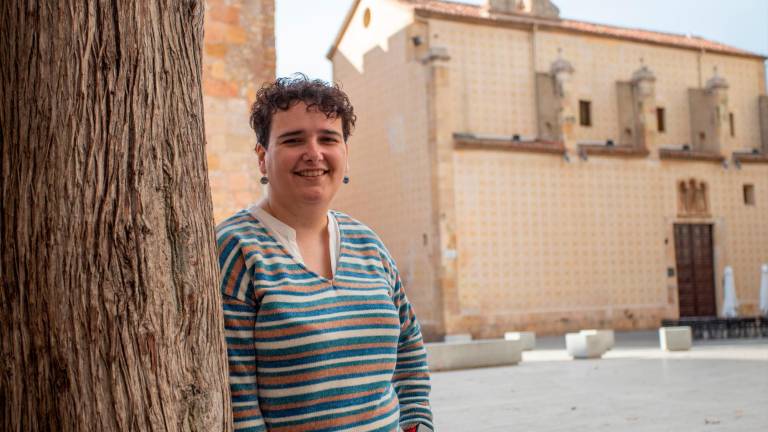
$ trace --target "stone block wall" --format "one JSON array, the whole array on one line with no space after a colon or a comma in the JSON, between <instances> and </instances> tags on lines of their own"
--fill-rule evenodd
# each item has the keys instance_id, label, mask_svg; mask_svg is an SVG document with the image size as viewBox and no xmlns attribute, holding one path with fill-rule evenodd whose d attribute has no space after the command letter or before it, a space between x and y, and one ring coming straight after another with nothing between
<instances>
[{"instance_id":1,"label":"stone block wall","mask_svg":"<svg viewBox=\"0 0 768 432\"><path fill-rule=\"evenodd\" d=\"M427 111L427 68L417 60L420 48L429 45L427 36L420 47L414 47L411 37L422 29L404 26L411 20L410 12L397 3L374 0L362 0L351 20L344 41L332 57L334 78L348 94L358 116L357 126L349 141L349 162L351 182L342 187L333 204L333 208L346 212L374 229L395 259L408 297L414 306L426 338L432 340L440 331L442 311L438 297L433 252L436 240L433 218L432 172L430 154L426 144L430 132ZM370 19L366 27L364 17L367 9ZM399 24L388 28L393 21Z\"/></svg>"},{"instance_id":2,"label":"stone block wall","mask_svg":"<svg viewBox=\"0 0 768 432\"><path fill-rule=\"evenodd\" d=\"M255 152L255 136L248 123L249 108L257 91L265 81L273 80L275 76L274 0L207 0L204 29L203 85L208 167L214 207L214 217L217 223L238 210L257 200L261 194L258 181L259 177Z\"/></svg>"}]
</instances>

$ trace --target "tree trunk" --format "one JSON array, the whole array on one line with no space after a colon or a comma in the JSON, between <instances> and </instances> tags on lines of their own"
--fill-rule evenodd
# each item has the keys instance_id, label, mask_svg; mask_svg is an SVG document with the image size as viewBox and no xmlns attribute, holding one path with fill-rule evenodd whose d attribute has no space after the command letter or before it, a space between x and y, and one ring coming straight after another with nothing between
<instances>
[{"instance_id":1,"label":"tree trunk","mask_svg":"<svg viewBox=\"0 0 768 432\"><path fill-rule=\"evenodd\" d=\"M3 431L130 431L161 430L215 431L230 428L230 407L214 241L212 209L205 157L201 83L202 3L198 1L136 1L104 0L58 1L10 0L0 2L0 168L1 172L0 269L2 292L0 299L0 425Z\"/></svg>"}]
</instances>

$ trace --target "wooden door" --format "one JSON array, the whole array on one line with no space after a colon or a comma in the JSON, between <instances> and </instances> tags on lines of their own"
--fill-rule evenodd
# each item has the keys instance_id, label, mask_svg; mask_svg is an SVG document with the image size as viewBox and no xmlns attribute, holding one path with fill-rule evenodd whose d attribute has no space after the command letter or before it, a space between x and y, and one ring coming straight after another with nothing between
<instances>
[{"instance_id":1,"label":"wooden door","mask_svg":"<svg viewBox=\"0 0 768 432\"><path fill-rule=\"evenodd\" d=\"M679 306L680 317L695 316L716 316L712 231L712 225L706 224L674 224Z\"/></svg>"}]
</instances>

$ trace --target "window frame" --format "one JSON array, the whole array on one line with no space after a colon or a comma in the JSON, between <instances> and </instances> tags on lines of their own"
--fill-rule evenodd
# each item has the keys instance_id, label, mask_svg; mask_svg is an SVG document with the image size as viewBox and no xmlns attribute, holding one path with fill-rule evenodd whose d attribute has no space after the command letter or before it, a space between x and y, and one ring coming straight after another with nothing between
<instances>
[{"instance_id":1,"label":"window frame","mask_svg":"<svg viewBox=\"0 0 768 432\"><path fill-rule=\"evenodd\" d=\"M589 100L579 99L579 125L583 127L589 127L593 126L592 115L592 110L591 101Z\"/></svg>"},{"instance_id":2,"label":"window frame","mask_svg":"<svg viewBox=\"0 0 768 432\"><path fill-rule=\"evenodd\" d=\"M744 183L742 189L742 194L744 205L749 206L756 206L755 188L754 184L750 183Z\"/></svg>"},{"instance_id":3,"label":"window frame","mask_svg":"<svg viewBox=\"0 0 768 432\"><path fill-rule=\"evenodd\" d=\"M656 110L656 114L657 132L664 133L666 132L666 115L665 108L663 107L657 107Z\"/></svg>"}]
</instances>

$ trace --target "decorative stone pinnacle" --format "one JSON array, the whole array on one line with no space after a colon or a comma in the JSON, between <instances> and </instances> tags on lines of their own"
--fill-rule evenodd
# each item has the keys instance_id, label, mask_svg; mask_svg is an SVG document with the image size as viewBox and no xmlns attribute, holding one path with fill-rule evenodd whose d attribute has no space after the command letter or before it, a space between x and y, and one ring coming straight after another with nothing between
<instances>
[{"instance_id":1,"label":"decorative stone pinnacle","mask_svg":"<svg viewBox=\"0 0 768 432\"><path fill-rule=\"evenodd\" d=\"M569 73L573 73L574 69L570 62L562 58L562 48L558 48L558 56L556 60L551 64L551 70L552 75L556 75L559 73L565 72Z\"/></svg>"},{"instance_id":2,"label":"decorative stone pinnacle","mask_svg":"<svg viewBox=\"0 0 768 432\"><path fill-rule=\"evenodd\" d=\"M632 78L632 82L635 83L642 81L646 81L653 82L656 80L655 75L648 67L644 62L644 60L641 56L640 61L641 67L633 73Z\"/></svg>"},{"instance_id":3,"label":"decorative stone pinnacle","mask_svg":"<svg viewBox=\"0 0 768 432\"><path fill-rule=\"evenodd\" d=\"M710 90L721 89L727 89L729 86L725 78L719 75L717 65L713 69L713 76L707 81L706 85L706 89Z\"/></svg>"}]
</instances>

